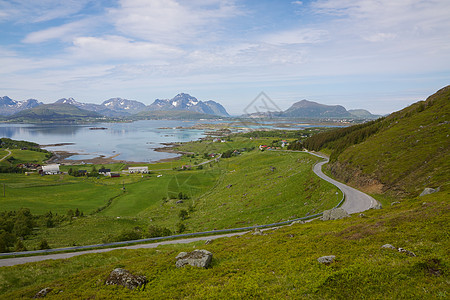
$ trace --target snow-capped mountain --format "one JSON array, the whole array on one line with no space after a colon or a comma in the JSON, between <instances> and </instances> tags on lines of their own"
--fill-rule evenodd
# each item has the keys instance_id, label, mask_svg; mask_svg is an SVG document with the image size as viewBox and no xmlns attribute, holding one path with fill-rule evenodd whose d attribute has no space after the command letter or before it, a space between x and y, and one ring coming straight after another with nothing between
<instances>
[{"instance_id":1,"label":"snow-capped mountain","mask_svg":"<svg viewBox=\"0 0 450 300\"><path fill-rule=\"evenodd\" d=\"M171 99L156 99L151 105L147 106L147 110L154 111L160 111L183 110L190 111L208 114L215 115L223 116L227 117L229 115L224 107L220 104L216 102L211 100L205 102L201 101L194 97L184 93L180 93Z\"/></svg>"},{"instance_id":2,"label":"snow-capped mountain","mask_svg":"<svg viewBox=\"0 0 450 300\"><path fill-rule=\"evenodd\" d=\"M105 116L110 117L115 117L128 116L139 112L144 110L146 106L142 103L134 100L130 100L119 98L112 98L103 102L102 104L97 104L85 103L79 102L72 98L62 98L55 102L61 104L70 104L82 109L93 111Z\"/></svg>"},{"instance_id":3,"label":"snow-capped mountain","mask_svg":"<svg viewBox=\"0 0 450 300\"><path fill-rule=\"evenodd\" d=\"M38 101L34 99L30 99L23 101L17 101L12 99L7 96L2 96L4 97L0 97L0 115L7 116L8 116L26 109L34 108L35 107L43 104L42 102L38 102Z\"/></svg>"},{"instance_id":4,"label":"snow-capped mountain","mask_svg":"<svg viewBox=\"0 0 450 300\"><path fill-rule=\"evenodd\" d=\"M63 98L56 101L55 104L69 104L84 110L92 111L107 117L127 117L145 111L188 111L221 116L229 116L224 107L215 101L209 101L203 102L187 94L181 93L171 99L162 100L158 99L148 106L138 101L119 98L112 98L103 102L102 104L96 104L79 102L73 98ZM23 110L33 108L37 106L43 105L43 103L33 99L22 101L16 101L6 96L0 98L0 115L9 116Z\"/></svg>"},{"instance_id":5,"label":"snow-capped mountain","mask_svg":"<svg viewBox=\"0 0 450 300\"><path fill-rule=\"evenodd\" d=\"M127 114L135 114L146 109L146 105L138 101L119 98L112 98L110 99L105 101L100 105L106 108L117 112L121 112Z\"/></svg>"}]
</instances>

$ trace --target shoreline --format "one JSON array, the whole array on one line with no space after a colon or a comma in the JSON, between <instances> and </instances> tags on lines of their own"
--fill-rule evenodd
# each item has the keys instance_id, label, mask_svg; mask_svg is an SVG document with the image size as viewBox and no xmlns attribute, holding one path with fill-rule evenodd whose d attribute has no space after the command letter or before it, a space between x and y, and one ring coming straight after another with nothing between
<instances>
[{"instance_id":1,"label":"shoreline","mask_svg":"<svg viewBox=\"0 0 450 300\"><path fill-rule=\"evenodd\" d=\"M122 160L114 159L121 154L119 153L108 157L103 155L93 158L81 160L73 160L68 158L75 155L82 155L76 152L62 151L57 150L53 151L49 151L54 154L50 159L45 162L48 164L77 165L93 164L94 165L103 165L119 163L134 165L139 164L152 164L176 161L180 159L182 155L187 154L193 154L188 152L174 150L175 147L181 145L177 143L166 143L162 145L171 145L169 146L152 149L157 152L164 152L169 153L178 154L178 156L170 158L163 158L153 162L145 162ZM62 146L65 144L53 144L51 146ZM51 145L44 145L49 146Z\"/></svg>"}]
</instances>

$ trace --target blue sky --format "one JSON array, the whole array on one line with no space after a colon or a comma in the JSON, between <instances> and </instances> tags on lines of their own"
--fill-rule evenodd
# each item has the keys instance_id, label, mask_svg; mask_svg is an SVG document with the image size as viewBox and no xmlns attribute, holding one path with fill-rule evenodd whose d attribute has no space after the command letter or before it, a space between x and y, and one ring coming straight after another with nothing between
<instances>
[{"instance_id":1,"label":"blue sky","mask_svg":"<svg viewBox=\"0 0 450 300\"><path fill-rule=\"evenodd\" d=\"M314 1L152 0L22 0L8 1L0 0L0 96L6 95L16 100L37 99L48 104L62 98L72 97L81 102L97 103L115 97L137 100L150 105L156 98L171 98L182 91L203 100L215 100L223 104L231 114L239 114L262 90L283 110L295 102L304 99L326 104L342 104L348 109L365 108L374 113L385 114L402 108L426 97L450 82L450 0L318 0Z\"/></svg>"}]
</instances>

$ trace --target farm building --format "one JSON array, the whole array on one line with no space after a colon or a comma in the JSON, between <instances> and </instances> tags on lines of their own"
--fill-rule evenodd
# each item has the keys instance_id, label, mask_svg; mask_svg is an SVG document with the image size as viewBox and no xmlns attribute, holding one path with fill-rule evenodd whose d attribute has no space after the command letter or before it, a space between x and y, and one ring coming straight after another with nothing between
<instances>
[{"instance_id":1,"label":"farm building","mask_svg":"<svg viewBox=\"0 0 450 300\"><path fill-rule=\"evenodd\" d=\"M148 173L149 171L148 172L148 167L146 166L142 167L129 167L128 169L129 173Z\"/></svg>"},{"instance_id":2,"label":"farm building","mask_svg":"<svg viewBox=\"0 0 450 300\"><path fill-rule=\"evenodd\" d=\"M55 175L60 173L59 166L61 165L57 164L54 164L50 165L42 166L42 173L46 175Z\"/></svg>"},{"instance_id":3,"label":"farm building","mask_svg":"<svg viewBox=\"0 0 450 300\"><path fill-rule=\"evenodd\" d=\"M98 170L99 175L100 174L104 174L102 175L108 176L108 173L112 172L111 171L111 169L108 169L102 168Z\"/></svg>"}]
</instances>

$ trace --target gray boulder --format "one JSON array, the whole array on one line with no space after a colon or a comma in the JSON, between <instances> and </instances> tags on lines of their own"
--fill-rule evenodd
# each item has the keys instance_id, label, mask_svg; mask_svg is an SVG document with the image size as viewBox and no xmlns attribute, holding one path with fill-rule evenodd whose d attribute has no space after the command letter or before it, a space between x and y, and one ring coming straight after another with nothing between
<instances>
[{"instance_id":1,"label":"gray boulder","mask_svg":"<svg viewBox=\"0 0 450 300\"><path fill-rule=\"evenodd\" d=\"M37 293L35 295L33 298L44 298L48 293L52 291L52 289L48 287L45 288L41 290Z\"/></svg>"},{"instance_id":2,"label":"gray boulder","mask_svg":"<svg viewBox=\"0 0 450 300\"><path fill-rule=\"evenodd\" d=\"M397 248L390 244L386 244L380 247L383 248L388 249L397 250Z\"/></svg>"},{"instance_id":3,"label":"gray boulder","mask_svg":"<svg viewBox=\"0 0 450 300\"><path fill-rule=\"evenodd\" d=\"M329 220L333 220L345 218L350 216L344 209L340 208L335 208L333 209L324 211L321 219L324 221Z\"/></svg>"},{"instance_id":4,"label":"gray boulder","mask_svg":"<svg viewBox=\"0 0 450 300\"><path fill-rule=\"evenodd\" d=\"M294 221L288 226L291 226L295 224L305 224L305 221L301 220L296 220L298 221Z\"/></svg>"},{"instance_id":5,"label":"gray boulder","mask_svg":"<svg viewBox=\"0 0 450 300\"><path fill-rule=\"evenodd\" d=\"M425 188L421 194L419 195L420 197L423 196L437 192L441 189L439 188L435 189L431 188Z\"/></svg>"},{"instance_id":6,"label":"gray boulder","mask_svg":"<svg viewBox=\"0 0 450 300\"><path fill-rule=\"evenodd\" d=\"M206 250L195 250L191 252L182 252L177 255L176 260L177 258L176 267L179 267L177 268L183 267L186 265L190 265L196 267L204 268L208 268L211 262L212 258L212 253Z\"/></svg>"},{"instance_id":7,"label":"gray boulder","mask_svg":"<svg viewBox=\"0 0 450 300\"><path fill-rule=\"evenodd\" d=\"M130 289L133 290L137 288L145 287L145 284L148 282L145 276L140 276L131 274L129 271L121 268L115 268L110 274L106 280L105 284L108 285L120 285Z\"/></svg>"},{"instance_id":8,"label":"gray boulder","mask_svg":"<svg viewBox=\"0 0 450 300\"><path fill-rule=\"evenodd\" d=\"M408 255L408 256L415 257L417 256L412 252L408 250L402 248L398 248L398 250L400 253L404 253Z\"/></svg>"},{"instance_id":9,"label":"gray boulder","mask_svg":"<svg viewBox=\"0 0 450 300\"><path fill-rule=\"evenodd\" d=\"M323 256L317 259L318 262L321 263L326 264L330 264L334 262L335 261L335 257L334 255L330 255L328 256Z\"/></svg>"},{"instance_id":10,"label":"gray boulder","mask_svg":"<svg viewBox=\"0 0 450 300\"><path fill-rule=\"evenodd\" d=\"M382 204L378 202L377 203L375 206L371 207L371 209L382 209Z\"/></svg>"}]
</instances>

